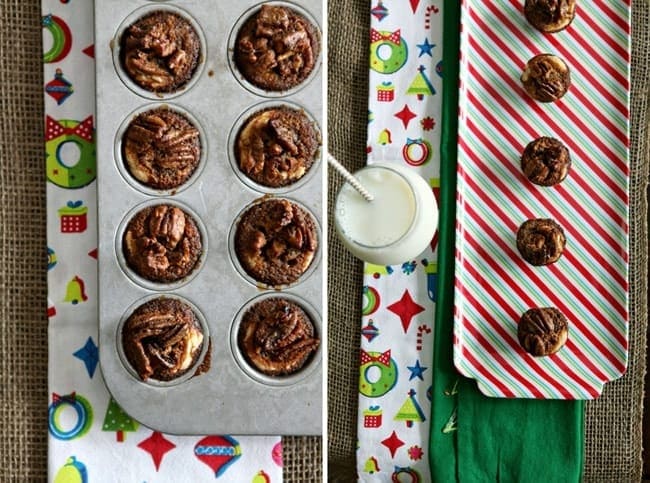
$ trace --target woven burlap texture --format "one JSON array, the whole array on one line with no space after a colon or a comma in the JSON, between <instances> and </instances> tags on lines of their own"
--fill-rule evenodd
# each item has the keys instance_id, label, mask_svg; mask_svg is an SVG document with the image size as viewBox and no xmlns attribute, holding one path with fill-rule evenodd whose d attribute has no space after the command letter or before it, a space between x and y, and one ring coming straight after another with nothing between
<instances>
[{"instance_id":1,"label":"woven burlap texture","mask_svg":"<svg viewBox=\"0 0 650 483\"><path fill-rule=\"evenodd\" d=\"M43 127L42 35L40 1L0 0L0 105L3 123L0 133L0 261L0 297L2 301L0 323L0 416L2 431L0 439L0 481L37 482L47 480L47 370L47 317L45 194ZM323 481L321 439L316 437L289 437L284 440L285 481L298 483Z\"/></svg>"},{"instance_id":2,"label":"woven burlap texture","mask_svg":"<svg viewBox=\"0 0 650 483\"><path fill-rule=\"evenodd\" d=\"M648 228L646 224L649 134L648 125L648 80L650 76L650 8L647 0L634 0L633 5L633 54L632 59L630 219L630 355L628 372L622 379L607 385L601 398L587 405L586 415L585 482L635 482L641 479L642 412L643 379L645 372L646 337L648 304L647 295ZM361 266L340 244L330 224L329 231L329 261L328 294L329 298L328 455L330 476L339 481L352 481L356 476L355 464L358 361L361 279ZM368 39L369 18L368 3L359 1L329 0L328 141L331 153L352 170L358 169L365 161L367 115ZM329 212L331 220L333 202L342 182L335 173L329 172Z\"/></svg>"}]
</instances>

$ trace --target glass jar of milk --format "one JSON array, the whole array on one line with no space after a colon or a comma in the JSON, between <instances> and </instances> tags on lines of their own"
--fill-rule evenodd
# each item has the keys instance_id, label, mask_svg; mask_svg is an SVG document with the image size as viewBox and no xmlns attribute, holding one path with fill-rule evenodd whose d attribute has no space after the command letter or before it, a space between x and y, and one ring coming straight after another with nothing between
<instances>
[{"instance_id":1,"label":"glass jar of milk","mask_svg":"<svg viewBox=\"0 0 650 483\"><path fill-rule=\"evenodd\" d=\"M423 252L434 236L438 221L438 210L432 189L425 180L410 168L388 163L374 163L353 174L374 199L368 203L348 182L342 187L336 199L334 216L336 230L342 242L353 255L369 263L380 265L393 265L412 260Z\"/></svg>"}]
</instances>

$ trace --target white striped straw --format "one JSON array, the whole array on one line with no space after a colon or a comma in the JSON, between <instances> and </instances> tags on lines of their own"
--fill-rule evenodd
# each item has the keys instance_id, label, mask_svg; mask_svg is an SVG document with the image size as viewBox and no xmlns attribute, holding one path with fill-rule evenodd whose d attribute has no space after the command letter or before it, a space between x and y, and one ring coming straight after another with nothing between
<instances>
[{"instance_id":1,"label":"white striped straw","mask_svg":"<svg viewBox=\"0 0 650 483\"><path fill-rule=\"evenodd\" d=\"M355 177L337 160L330 154L328 152L327 158L330 165L335 168L352 187L359 192L364 199L369 202L373 201L374 197L366 190L356 177Z\"/></svg>"}]
</instances>

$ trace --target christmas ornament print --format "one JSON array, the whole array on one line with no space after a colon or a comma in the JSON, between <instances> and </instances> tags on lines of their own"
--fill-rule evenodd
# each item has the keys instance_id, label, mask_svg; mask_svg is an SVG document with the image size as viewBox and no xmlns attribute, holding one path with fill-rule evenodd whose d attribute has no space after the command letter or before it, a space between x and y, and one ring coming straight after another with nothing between
<instances>
[{"instance_id":1,"label":"christmas ornament print","mask_svg":"<svg viewBox=\"0 0 650 483\"><path fill-rule=\"evenodd\" d=\"M88 483L88 476L85 464L77 460L75 456L71 456L67 460L65 464L59 469L54 478L53 483Z\"/></svg>"},{"instance_id":2,"label":"christmas ornament print","mask_svg":"<svg viewBox=\"0 0 650 483\"><path fill-rule=\"evenodd\" d=\"M56 101L58 105L62 104L73 94L74 90L71 83L64 77L61 69L57 69L53 80L49 81L45 86L45 92L49 95Z\"/></svg>"},{"instance_id":3,"label":"christmas ornament print","mask_svg":"<svg viewBox=\"0 0 650 483\"><path fill-rule=\"evenodd\" d=\"M216 478L223 475L225 471L239 459L242 455L241 448L237 440L230 436L209 436L200 440L196 445L194 449L195 457L212 469Z\"/></svg>"}]
</instances>

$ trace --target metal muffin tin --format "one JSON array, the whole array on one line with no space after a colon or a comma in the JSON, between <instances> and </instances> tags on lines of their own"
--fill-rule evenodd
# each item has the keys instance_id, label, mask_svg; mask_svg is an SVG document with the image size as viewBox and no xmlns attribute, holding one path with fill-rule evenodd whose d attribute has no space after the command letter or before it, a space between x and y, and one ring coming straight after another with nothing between
<instances>
[{"instance_id":1,"label":"metal muffin tin","mask_svg":"<svg viewBox=\"0 0 650 483\"><path fill-rule=\"evenodd\" d=\"M321 53L313 73L298 87L280 94L261 91L242 79L232 59L232 47L239 25L262 5L259 1L211 2L196 0L165 2L123 0L95 0L95 41L97 100L96 134L98 169L99 285L100 362L106 386L125 411L141 423L161 431L178 434L322 434L322 358L320 348L300 372L284 379L259 375L246 365L235 342L239 318L250 303L266 296L285 296L300 305L312 318L323 347L322 292L324 267L321 260L323 205L321 154L303 180L282 189L268 189L244 180L231 159L236 131L245 117L272 104L303 108L322 130L322 8L321 1L267 2L292 8L310 20L321 30ZM157 296L181 298L193 305L204 322L212 344L211 367L207 373L172 383L141 382L121 355L119 328L127 316L142 303ZM231 256L230 235L240 214L262 196L287 198L306 208L314 217L319 229L319 249L310 269L294 284L281 290L267 289L241 273ZM155 10L171 10L190 20L202 41L201 62L188 86L173 94L155 95L136 86L121 70L119 59L119 38L123 30L139 18ZM175 190L156 190L143 186L124 169L121 154L121 137L129 121L139 113L163 105L187 115L200 131L203 152L197 171L186 184ZM170 285L145 282L128 270L121 252L121 237L127 220L141 208L158 203L173 203L187 209L196 220L203 236L204 252L197 268L184 280Z\"/></svg>"}]
</instances>

